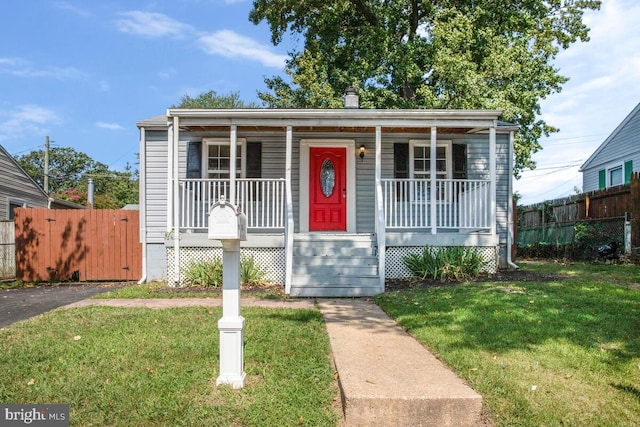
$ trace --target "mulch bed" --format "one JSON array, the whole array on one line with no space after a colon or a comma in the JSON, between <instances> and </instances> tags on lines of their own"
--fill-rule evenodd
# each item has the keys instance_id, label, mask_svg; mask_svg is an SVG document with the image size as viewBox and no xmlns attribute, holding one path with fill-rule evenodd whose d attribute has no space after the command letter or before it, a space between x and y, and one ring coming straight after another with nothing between
<instances>
[{"instance_id":1,"label":"mulch bed","mask_svg":"<svg viewBox=\"0 0 640 427\"><path fill-rule=\"evenodd\" d=\"M494 274L490 275L482 275L475 279L470 280L476 282L480 281L503 282L548 282L562 279L562 275L541 273L529 271L507 269L509 270L500 270ZM444 286L452 286L462 283L457 281L445 281L430 279L403 278L399 279L386 279L386 291L393 291L425 287Z\"/></svg>"}]
</instances>

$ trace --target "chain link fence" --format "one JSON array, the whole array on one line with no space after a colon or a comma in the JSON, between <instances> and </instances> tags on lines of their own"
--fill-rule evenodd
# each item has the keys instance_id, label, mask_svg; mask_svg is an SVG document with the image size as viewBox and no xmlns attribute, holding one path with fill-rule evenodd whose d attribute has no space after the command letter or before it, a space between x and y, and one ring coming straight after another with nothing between
<instances>
[{"instance_id":1,"label":"chain link fence","mask_svg":"<svg viewBox=\"0 0 640 427\"><path fill-rule=\"evenodd\" d=\"M517 252L519 257L528 258L549 258L592 259L596 258L598 247L615 241L620 248L624 248L625 232L625 217L620 217L602 219L552 223L528 227L519 227L517 238L518 247Z\"/></svg>"}]
</instances>

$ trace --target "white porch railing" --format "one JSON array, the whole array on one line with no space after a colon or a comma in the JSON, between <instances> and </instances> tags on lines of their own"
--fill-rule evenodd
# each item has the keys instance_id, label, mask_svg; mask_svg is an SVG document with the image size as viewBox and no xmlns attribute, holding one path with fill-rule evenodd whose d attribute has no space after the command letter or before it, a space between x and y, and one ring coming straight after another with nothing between
<instances>
[{"instance_id":1,"label":"white porch railing","mask_svg":"<svg viewBox=\"0 0 640 427\"><path fill-rule=\"evenodd\" d=\"M285 225L285 179L236 179L236 203L247 216L247 229L283 229ZM230 180L190 179L180 179L180 229L208 229L208 213L212 204L218 201L221 195L228 197Z\"/></svg>"},{"instance_id":2,"label":"white porch railing","mask_svg":"<svg viewBox=\"0 0 640 427\"><path fill-rule=\"evenodd\" d=\"M402 228L425 229L432 227L431 208L431 197L435 194L436 210L435 222L437 228L446 229L487 229L491 227L490 196L490 190L491 184L489 180L474 180L446 179L436 180L435 192L431 193L431 181L427 179L383 179L385 226L390 229Z\"/></svg>"}]
</instances>

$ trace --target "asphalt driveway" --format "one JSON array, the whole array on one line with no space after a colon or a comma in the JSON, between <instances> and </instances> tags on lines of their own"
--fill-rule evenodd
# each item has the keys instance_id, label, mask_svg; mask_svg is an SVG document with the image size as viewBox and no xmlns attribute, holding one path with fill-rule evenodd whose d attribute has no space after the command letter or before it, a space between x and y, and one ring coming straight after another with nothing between
<instances>
[{"instance_id":1,"label":"asphalt driveway","mask_svg":"<svg viewBox=\"0 0 640 427\"><path fill-rule=\"evenodd\" d=\"M102 293L121 287L129 285L128 283L108 284L63 284L28 288L0 290L0 328L6 327L15 322L26 319L56 308L88 298L94 295Z\"/></svg>"}]
</instances>

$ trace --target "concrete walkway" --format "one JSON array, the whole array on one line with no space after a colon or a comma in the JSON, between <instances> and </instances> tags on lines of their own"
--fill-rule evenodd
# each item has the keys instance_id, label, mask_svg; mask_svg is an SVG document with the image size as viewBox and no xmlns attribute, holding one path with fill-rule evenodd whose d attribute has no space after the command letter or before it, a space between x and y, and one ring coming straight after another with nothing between
<instances>
[{"instance_id":1,"label":"concrete walkway","mask_svg":"<svg viewBox=\"0 0 640 427\"><path fill-rule=\"evenodd\" d=\"M486 424L482 417L482 398L428 351L405 332L374 303L367 299L319 299L269 300L250 298L242 298L241 307L257 306L275 308L310 308L319 307L325 320L340 384L346 426L414 426L481 426ZM88 299L68 305L64 308L82 307L92 305L127 307L143 307L156 309L172 307L203 306L220 306L223 300L215 298L175 298L171 299Z\"/></svg>"},{"instance_id":2,"label":"concrete walkway","mask_svg":"<svg viewBox=\"0 0 640 427\"><path fill-rule=\"evenodd\" d=\"M333 300L319 300L319 307L325 320L341 388L346 425L351 426L439 426L481 426L485 424L482 418L482 398L420 344L403 330L375 304L368 299L337 299Z\"/></svg>"}]
</instances>

